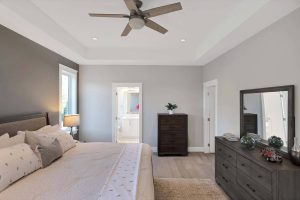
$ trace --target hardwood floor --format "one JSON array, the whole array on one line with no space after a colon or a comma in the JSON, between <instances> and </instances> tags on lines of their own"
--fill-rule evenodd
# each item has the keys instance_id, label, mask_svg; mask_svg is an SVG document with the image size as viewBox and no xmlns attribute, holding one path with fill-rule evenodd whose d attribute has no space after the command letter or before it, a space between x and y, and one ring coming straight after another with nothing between
<instances>
[{"instance_id":1,"label":"hardwood floor","mask_svg":"<svg viewBox=\"0 0 300 200\"><path fill-rule=\"evenodd\" d=\"M155 178L193 178L206 179L210 179L214 180L215 168L215 154L193 153L189 153L189 156L185 157L158 157L156 152L153 156L153 170Z\"/></svg>"}]
</instances>

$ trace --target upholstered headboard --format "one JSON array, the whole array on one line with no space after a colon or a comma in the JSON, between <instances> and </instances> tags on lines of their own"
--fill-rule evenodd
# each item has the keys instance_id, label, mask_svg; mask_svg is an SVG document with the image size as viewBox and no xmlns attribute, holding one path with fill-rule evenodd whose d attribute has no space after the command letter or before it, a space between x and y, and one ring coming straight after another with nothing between
<instances>
[{"instance_id":1,"label":"upholstered headboard","mask_svg":"<svg viewBox=\"0 0 300 200\"><path fill-rule=\"evenodd\" d=\"M49 124L48 114L46 113L42 114L41 113L37 114L34 114L10 117L0 119L0 135L2 135L8 132L10 136L12 136L16 135L18 131L26 131L24 130L32 131L37 130Z\"/></svg>"}]
</instances>

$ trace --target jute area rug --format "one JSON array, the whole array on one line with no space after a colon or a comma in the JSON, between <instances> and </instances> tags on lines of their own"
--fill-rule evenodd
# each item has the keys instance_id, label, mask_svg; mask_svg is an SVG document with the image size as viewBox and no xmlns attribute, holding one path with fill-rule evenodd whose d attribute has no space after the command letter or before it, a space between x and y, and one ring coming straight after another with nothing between
<instances>
[{"instance_id":1,"label":"jute area rug","mask_svg":"<svg viewBox=\"0 0 300 200\"><path fill-rule=\"evenodd\" d=\"M227 200L229 199L219 187L218 185L211 180L207 179L195 179L173 178L156 178L154 180L155 196L155 200Z\"/></svg>"}]
</instances>

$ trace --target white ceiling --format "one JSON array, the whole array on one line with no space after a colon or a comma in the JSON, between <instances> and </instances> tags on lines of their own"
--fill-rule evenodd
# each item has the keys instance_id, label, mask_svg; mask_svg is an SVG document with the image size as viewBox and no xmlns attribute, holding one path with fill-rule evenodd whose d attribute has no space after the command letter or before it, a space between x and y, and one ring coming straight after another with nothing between
<instances>
[{"instance_id":1,"label":"white ceiling","mask_svg":"<svg viewBox=\"0 0 300 200\"><path fill-rule=\"evenodd\" d=\"M147 28L137 31L132 31L127 38L120 36L127 23L127 19L93 18L88 16L88 12L111 13L123 13L127 15L128 11L123 0L20 0L0 0L0 24L1 24L50 49L82 65L94 64L101 65L204 65L280 19L300 6L300 0L181 0L184 10L153 18L153 20L169 30L165 36ZM142 10L177 2L178 0L144 0ZM92 40L92 37L98 37L97 41ZM180 42L183 38L187 42Z\"/></svg>"}]
</instances>

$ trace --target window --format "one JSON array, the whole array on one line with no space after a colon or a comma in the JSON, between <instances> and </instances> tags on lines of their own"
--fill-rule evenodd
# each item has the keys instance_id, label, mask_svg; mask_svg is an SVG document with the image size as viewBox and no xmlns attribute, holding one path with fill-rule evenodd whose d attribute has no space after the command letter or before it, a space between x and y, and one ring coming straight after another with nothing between
<instances>
[{"instance_id":1,"label":"window","mask_svg":"<svg viewBox=\"0 0 300 200\"><path fill-rule=\"evenodd\" d=\"M77 71L63 65L60 65L59 68L59 99L60 111L59 120L61 127L63 127L63 123L64 115L72 114L76 114L77 112Z\"/></svg>"}]
</instances>

